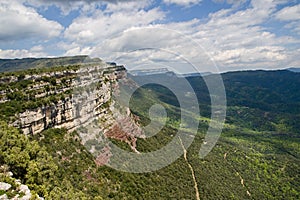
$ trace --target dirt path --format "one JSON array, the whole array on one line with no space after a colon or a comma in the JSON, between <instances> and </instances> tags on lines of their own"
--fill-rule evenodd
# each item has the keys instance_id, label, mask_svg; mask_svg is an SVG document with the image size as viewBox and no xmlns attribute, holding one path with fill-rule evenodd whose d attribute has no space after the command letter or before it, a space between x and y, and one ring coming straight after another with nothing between
<instances>
[{"instance_id":1,"label":"dirt path","mask_svg":"<svg viewBox=\"0 0 300 200\"><path fill-rule=\"evenodd\" d=\"M194 186L196 194L196 200L200 200L199 189L198 191L198 186L194 171L192 166L189 162L187 158L187 151L184 146L180 137L179 138L184 154L184 158L186 162L190 169L192 177L194 182Z\"/></svg>"},{"instance_id":2,"label":"dirt path","mask_svg":"<svg viewBox=\"0 0 300 200\"><path fill-rule=\"evenodd\" d=\"M246 192L249 197L251 196L251 194L248 189L245 185L244 180L240 173L238 171L233 165L228 162L227 162L227 158L226 160L228 153L227 151L224 155L224 160L230 165L238 176L239 176L241 185L242 185L242 187L246 188Z\"/></svg>"}]
</instances>

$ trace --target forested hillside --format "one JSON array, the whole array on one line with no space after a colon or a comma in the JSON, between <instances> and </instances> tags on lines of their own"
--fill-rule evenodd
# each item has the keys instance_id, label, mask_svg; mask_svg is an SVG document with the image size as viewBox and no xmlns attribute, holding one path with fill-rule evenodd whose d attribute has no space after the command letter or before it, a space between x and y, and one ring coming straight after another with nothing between
<instances>
[{"instance_id":1,"label":"forested hillside","mask_svg":"<svg viewBox=\"0 0 300 200\"><path fill-rule=\"evenodd\" d=\"M222 135L214 149L203 159L199 159L199 151L207 130L210 114L210 99L205 83L201 77L191 77L187 78L196 92L199 102L201 117L198 132L192 144L185 154L169 166L155 172L137 174L117 171L104 165L100 166L95 162L95 158L83 145L78 132L64 129L49 129L38 134L24 136L20 130L9 125L10 119L15 117L14 112L19 112L14 105L6 106L1 105L0 142L0 182L10 183L13 187L8 190L0 190L0 195L6 195L11 198L15 197L13 179L18 179L29 187L34 198L36 194L47 199L197 199L193 182L197 182L200 199L300 199L300 193L300 125L300 74L287 71L248 71L244 72L233 72L222 74L227 94L227 113L226 122ZM168 115L166 124L159 133L150 138L137 140L136 147L139 152L147 152L156 150L164 146L174 138L179 127L179 118L180 112L178 100L167 88L152 84L139 88L131 98L131 109L135 116L139 116L139 123L146 126L149 122L148 109L154 104L159 103L166 106ZM180 78L163 74L156 75L129 77L139 83L140 79L162 80L166 82L177 83L180 89ZM126 143L114 139L110 139L113 143L126 150L132 151ZM18 98L13 101L20 105L29 105L30 99ZM57 82L53 86L49 80L50 87L58 87L64 82ZM182 91L186 97L185 102L189 103L188 91ZM12 172L13 176L8 179L7 172ZM190 169L194 171L195 181Z\"/></svg>"}]
</instances>

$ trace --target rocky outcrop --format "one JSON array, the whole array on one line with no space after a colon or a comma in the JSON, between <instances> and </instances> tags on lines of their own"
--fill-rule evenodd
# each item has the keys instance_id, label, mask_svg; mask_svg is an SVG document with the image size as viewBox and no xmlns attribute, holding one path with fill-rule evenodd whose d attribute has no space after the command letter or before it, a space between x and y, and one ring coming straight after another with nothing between
<instances>
[{"instance_id":1,"label":"rocky outcrop","mask_svg":"<svg viewBox=\"0 0 300 200\"><path fill-rule=\"evenodd\" d=\"M126 69L113 63L86 63L79 66L58 67L26 71L19 73L15 73L16 78L10 73L6 78L5 74L0 75L0 105L2 100L3 106L9 109L13 106L15 102L19 102L22 106L21 111L12 116L7 111L5 117L10 119L12 125L22 130L23 134L30 135L40 134L43 131L50 128L65 128L71 132L76 130L80 138L81 142L86 148L95 158L95 163L99 166L103 165L110 161L112 154L109 139L118 140L127 143L133 152L139 153L136 147L138 138L144 138L143 131L130 111L125 105L121 105L123 101L117 102L123 97L120 97L120 82L131 88L136 87L135 82L127 78ZM5 84L9 86L5 88Z\"/></svg>"},{"instance_id":2,"label":"rocky outcrop","mask_svg":"<svg viewBox=\"0 0 300 200\"><path fill-rule=\"evenodd\" d=\"M118 80L126 77L126 71L124 67L120 66L112 66L104 63L103 65L84 67L78 69L75 76L73 71L71 72L73 78L69 88L65 88L64 91L71 90L73 91L67 98L53 102L47 105L23 112L18 114L17 119L13 124L15 126L21 129L24 134L37 134L48 128L65 128L71 131L81 126L88 124L93 120L97 119L108 112L109 106L111 102L113 90L117 89ZM54 72L46 74L54 77L61 76L69 72L65 71L65 72L56 73ZM41 75L38 75L38 78L44 77L45 73ZM56 91L57 94L65 92L63 91ZM26 77L27 79L31 79L33 77Z\"/></svg>"},{"instance_id":3,"label":"rocky outcrop","mask_svg":"<svg viewBox=\"0 0 300 200\"><path fill-rule=\"evenodd\" d=\"M0 191L2 191L2 195L0 195L0 199L3 200L7 200L11 199L16 200L23 200L38 199L42 200L45 199L38 196L39 195L34 196L31 192L27 185L21 184L21 181L17 179L13 178L13 174L14 173L5 171L5 167L4 166L0 166L0 177L6 180L9 180L10 183L2 182L0 180Z\"/></svg>"},{"instance_id":4,"label":"rocky outcrop","mask_svg":"<svg viewBox=\"0 0 300 200\"><path fill-rule=\"evenodd\" d=\"M74 122L73 109L72 101L69 97L68 99L62 100L54 104L48 106L44 106L33 110L28 110L24 112L19 114L18 119L14 124L14 126L21 128L24 134L36 134L41 132L46 129L53 127L64 127L69 129L75 126Z\"/></svg>"}]
</instances>

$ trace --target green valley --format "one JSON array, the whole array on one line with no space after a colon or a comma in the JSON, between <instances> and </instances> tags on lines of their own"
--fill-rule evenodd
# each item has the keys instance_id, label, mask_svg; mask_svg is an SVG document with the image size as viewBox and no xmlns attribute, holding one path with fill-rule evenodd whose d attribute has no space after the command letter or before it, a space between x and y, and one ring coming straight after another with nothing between
<instances>
[{"instance_id":1,"label":"green valley","mask_svg":"<svg viewBox=\"0 0 300 200\"><path fill-rule=\"evenodd\" d=\"M6 194L9 198L15 195L13 182L17 179L28 186L32 194L32 199L40 197L47 199L187 199L197 199L197 191L201 200L212 199L300 199L300 193L300 89L300 73L283 70L275 71L255 71L229 72L222 74L227 96L227 116L222 134L213 150L205 158L200 159L199 152L205 136L210 118L210 96L202 76L185 78L191 85L198 99L200 112L199 116L192 115L190 110L180 110L180 105L174 94L165 87L154 84L145 85L134 92L130 100L131 115L140 126L145 126L150 123L149 110L151 106L158 103L164 106L167 112L166 123L156 135L145 139L137 138L136 145L137 152L150 152L160 149L174 139L179 128L181 114L196 118L199 122L198 131L189 149L182 148L182 156L173 163L157 171L146 173L131 173L118 171L105 165L100 165L82 140L80 133L87 128L82 125L76 129L68 130L63 124L74 120L66 115L67 108L62 109L60 105L65 105L73 95L72 80L76 79L76 72L82 65L95 66L95 61L84 63L75 61L65 65L69 60L55 60L55 66L44 66L42 61L34 61L39 63L37 68L26 69L20 64L21 70L0 74L0 92L2 100L0 104L0 182L10 183L13 187L9 190L0 190L0 196ZM166 74L156 74L144 76L133 76L129 74L122 83L117 83L118 77L125 69L108 64L109 71L102 74L101 84L96 86L97 90L105 90L102 94L118 90L117 84L123 84L127 87L137 86L141 81L148 79L153 81L158 80L177 85L180 91L182 77L170 76ZM37 123L46 124L39 132L29 131L26 135L21 132L26 128L15 122L21 113L32 112L39 108L45 108L45 122L32 122L32 127L37 127ZM99 126L106 126L111 117L108 109L112 106L113 99L108 100L111 96L103 97L100 106L102 108L100 118L95 119ZM116 145L127 151L132 152L127 139L107 138ZM181 91L187 105L191 104L187 91ZM64 114L50 113L51 109ZM7 61L1 61L3 66L8 66ZM213 73L205 78L213 78ZM64 120L61 116L65 116L69 120ZM9 172L14 174L9 178ZM189 134L188 126L185 131ZM90 146L94 145L90 139Z\"/></svg>"}]
</instances>

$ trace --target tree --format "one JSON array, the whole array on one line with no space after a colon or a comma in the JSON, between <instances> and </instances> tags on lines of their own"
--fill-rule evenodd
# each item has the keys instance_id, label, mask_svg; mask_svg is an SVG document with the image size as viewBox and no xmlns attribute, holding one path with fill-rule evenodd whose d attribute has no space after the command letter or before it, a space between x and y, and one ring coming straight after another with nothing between
<instances>
[{"instance_id":1,"label":"tree","mask_svg":"<svg viewBox=\"0 0 300 200\"><path fill-rule=\"evenodd\" d=\"M35 191L41 196L45 196L52 188L52 184L54 175L58 168L53 159L46 150L45 148L39 146L39 144L35 141L31 141L24 135L19 132L16 128L8 126L5 122L0 121L0 165L8 165L10 169L13 173L16 178L20 179L22 183L24 183L28 185L30 189Z\"/></svg>"}]
</instances>

